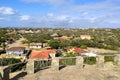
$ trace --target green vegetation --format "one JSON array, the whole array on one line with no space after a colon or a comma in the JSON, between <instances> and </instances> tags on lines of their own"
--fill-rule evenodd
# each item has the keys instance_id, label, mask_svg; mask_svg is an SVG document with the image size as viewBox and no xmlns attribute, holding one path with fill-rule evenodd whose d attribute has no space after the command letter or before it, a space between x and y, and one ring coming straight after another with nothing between
<instances>
[{"instance_id":1,"label":"green vegetation","mask_svg":"<svg viewBox=\"0 0 120 80\"><path fill-rule=\"evenodd\" d=\"M84 57L84 64L88 64L91 65L96 64L96 57Z\"/></svg>"},{"instance_id":2,"label":"green vegetation","mask_svg":"<svg viewBox=\"0 0 120 80\"><path fill-rule=\"evenodd\" d=\"M0 66L4 66L17 63L20 63L22 61L20 59L12 58L0 58ZM16 65L10 67L10 71L13 72L19 70L21 70L24 66L25 68L25 63Z\"/></svg>"},{"instance_id":3,"label":"green vegetation","mask_svg":"<svg viewBox=\"0 0 120 80\"><path fill-rule=\"evenodd\" d=\"M20 59L12 58L0 58L0 65L4 65L2 66L7 65L18 63L22 61Z\"/></svg>"},{"instance_id":4,"label":"green vegetation","mask_svg":"<svg viewBox=\"0 0 120 80\"><path fill-rule=\"evenodd\" d=\"M86 29L61 29L63 28L59 29L55 28L54 29L46 28L40 28L32 29L34 28L22 29L18 29L12 28L14 29L10 28L9 29L5 28L2 28L4 29L0 29L0 45L3 49L4 50L6 46L5 43L7 39L12 39L13 41L19 39L21 34L24 38L28 39L25 41L23 41L23 43L27 43L28 44L32 42L33 42L50 43L49 45L53 48L58 49L56 48L60 48L64 49L68 47L73 46L84 48L91 47L96 48L100 48L114 50L118 50L118 49L120 46L120 29L96 29L92 28ZM81 39L80 36L81 35L90 35L91 37L91 39L89 40L85 39ZM63 36L62 35L70 37L69 39L65 40L59 40L59 37ZM24 30L28 31L30 30L34 32L32 33L19 33L19 30ZM9 34L12 32L14 31L17 33L13 34ZM54 33L58 35L52 36L50 35L53 35ZM51 43L54 43L53 46ZM54 41L55 40L57 41Z\"/></svg>"},{"instance_id":5,"label":"green vegetation","mask_svg":"<svg viewBox=\"0 0 120 80\"><path fill-rule=\"evenodd\" d=\"M114 62L114 57L112 56L105 56L104 58L105 62Z\"/></svg>"},{"instance_id":6,"label":"green vegetation","mask_svg":"<svg viewBox=\"0 0 120 80\"><path fill-rule=\"evenodd\" d=\"M58 50L57 49L55 56L58 57L63 56L62 51Z\"/></svg>"},{"instance_id":7,"label":"green vegetation","mask_svg":"<svg viewBox=\"0 0 120 80\"><path fill-rule=\"evenodd\" d=\"M55 40L50 40L50 42L48 43L52 48L57 49L61 46L60 45L59 41Z\"/></svg>"},{"instance_id":8,"label":"green vegetation","mask_svg":"<svg viewBox=\"0 0 120 80\"><path fill-rule=\"evenodd\" d=\"M74 65L76 64L76 58L66 57L62 57L64 58L60 59L59 64L61 66Z\"/></svg>"},{"instance_id":9,"label":"green vegetation","mask_svg":"<svg viewBox=\"0 0 120 80\"><path fill-rule=\"evenodd\" d=\"M87 46L85 45L81 45L81 47L79 48L86 49L87 49Z\"/></svg>"},{"instance_id":10,"label":"green vegetation","mask_svg":"<svg viewBox=\"0 0 120 80\"><path fill-rule=\"evenodd\" d=\"M43 69L49 68L51 65L51 60L43 60L39 61L36 61L34 62L35 66L34 68L36 72Z\"/></svg>"},{"instance_id":11,"label":"green vegetation","mask_svg":"<svg viewBox=\"0 0 120 80\"><path fill-rule=\"evenodd\" d=\"M16 32L13 31L15 30L13 29L1 28L0 31L0 49L1 47L3 51L5 51L7 47L7 44L10 43L14 42L14 41L19 39L20 37L20 35ZM14 33L13 35L12 32L14 32Z\"/></svg>"},{"instance_id":12,"label":"green vegetation","mask_svg":"<svg viewBox=\"0 0 120 80\"><path fill-rule=\"evenodd\" d=\"M39 34L33 33L35 34L24 34L23 36L27 39L29 43L34 42L39 42L43 43L47 41L48 40L52 39L52 38L49 34L45 34L43 33Z\"/></svg>"}]
</instances>

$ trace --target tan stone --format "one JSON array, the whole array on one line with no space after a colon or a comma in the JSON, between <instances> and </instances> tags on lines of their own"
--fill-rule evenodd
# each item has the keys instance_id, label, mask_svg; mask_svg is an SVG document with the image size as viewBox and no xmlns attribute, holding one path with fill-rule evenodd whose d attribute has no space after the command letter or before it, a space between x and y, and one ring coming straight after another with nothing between
<instances>
[{"instance_id":1,"label":"tan stone","mask_svg":"<svg viewBox=\"0 0 120 80\"><path fill-rule=\"evenodd\" d=\"M53 70L59 70L59 58L54 58L52 59L51 68Z\"/></svg>"},{"instance_id":2,"label":"tan stone","mask_svg":"<svg viewBox=\"0 0 120 80\"><path fill-rule=\"evenodd\" d=\"M97 64L96 64L98 68L104 68L104 56L100 55L99 54L96 58Z\"/></svg>"},{"instance_id":3,"label":"tan stone","mask_svg":"<svg viewBox=\"0 0 120 80\"><path fill-rule=\"evenodd\" d=\"M27 73L29 74L33 74L35 72L34 67L34 60L32 59L30 59L27 64L26 69Z\"/></svg>"},{"instance_id":4,"label":"tan stone","mask_svg":"<svg viewBox=\"0 0 120 80\"><path fill-rule=\"evenodd\" d=\"M77 56L76 59L76 68L78 69L83 68L83 61L84 61L83 57L79 56Z\"/></svg>"}]
</instances>

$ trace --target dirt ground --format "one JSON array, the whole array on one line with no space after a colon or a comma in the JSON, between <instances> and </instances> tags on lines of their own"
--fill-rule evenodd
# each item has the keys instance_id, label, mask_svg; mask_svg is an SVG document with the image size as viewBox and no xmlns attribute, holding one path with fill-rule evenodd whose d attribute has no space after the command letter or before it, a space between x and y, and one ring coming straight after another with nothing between
<instances>
[{"instance_id":1,"label":"dirt ground","mask_svg":"<svg viewBox=\"0 0 120 80\"><path fill-rule=\"evenodd\" d=\"M28 48L28 45L26 44L22 44L22 40L23 41L26 39L24 38L20 38L20 39L11 44L8 45L8 48L12 47L21 46L19 47L24 47Z\"/></svg>"},{"instance_id":2,"label":"dirt ground","mask_svg":"<svg viewBox=\"0 0 120 80\"><path fill-rule=\"evenodd\" d=\"M88 48L89 51L91 51L99 53L119 53L119 51L113 50L109 50L96 48Z\"/></svg>"}]
</instances>

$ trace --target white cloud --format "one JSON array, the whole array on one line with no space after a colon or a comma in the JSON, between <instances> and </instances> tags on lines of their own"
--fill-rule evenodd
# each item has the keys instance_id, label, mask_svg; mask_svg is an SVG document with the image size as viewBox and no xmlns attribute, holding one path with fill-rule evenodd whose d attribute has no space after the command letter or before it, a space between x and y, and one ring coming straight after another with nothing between
<instances>
[{"instance_id":1,"label":"white cloud","mask_svg":"<svg viewBox=\"0 0 120 80\"><path fill-rule=\"evenodd\" d=\"M56 14L58 15L55 14L51 16L51 13L49 17L47 13L46 15L35 16L35 15L33 16L23 15L17 18L20 18L20 21L18 21L13 19L11 20L15 20L12 22L17 22L14 24L18 24L16 26L20 25L21 26L25 26L23 27L28 26L45 27L60 28L60 27L63 28L83 28L98 27L119 27L120 23L115 21L119 21L120 19L120 18L119 14L111 14L110 16L110 14L102 16L92 17L84 17L86 18L81 17L77 17L67 16L63 14L64 15L60 15ZM1 21L5 19L1 17L0 19ZM119 18L119 20L116 20L116 18Z\"/></svg>"},{"instance_id":2,"label":"white cloud","mask_svg":"<svg viewBox=\"0 0 120 80\"><path fill-rule=\"evenodd\" d=\"M47 16L50 17L54 16L54 14L52 13L48 13Z\"/></svg>"},{"instance_id":3,"label":"white cloud","mask_svg":"<svg viewBox=\"0 0 120 80\"><path fill-rule=\"evenodd\" d=\"M29 20L28 24L39 26L44 27L56 27L71 28L80 28L80 27L82 28L86 27L84 28L93 27L111 27L115 25L117 28L120 24L115 21L119 21L114 18L118 16L118 14L116 14L112 15L114 14L101 16L93 17L88 17L84 18L78 17L77 18L64 15L55 15L55 14L51 16L51 13L49 17L48 15L49 14L42 16L37 17L39 16L37 16L31 17L33 18ZM111 20L115 20L113 21L111 23Z\"/></svg>"},{"instance_id":4,"label":"white cloud","mask_svg":"<svg viewBox=\"0 0 120 80\"><path fill-rule=\"evenodd\" d=\"M90 13L86 12L83 12L83 15L88 15Z\"/></svg>"},{"instance_id":5,"label":"white cloud","mask_svg":"<svg viewBox=\"0 0 120 80\"><path fill-rule=\"evenodd\" d=\"M83 13L83 15L89 15L92 11L94 15L95 14L97 14L93 12L98 12L98 14L104 13L103 14L106 12L107 13L111 12L114 13L115 11L119 11L120 9L120 5L119 5L113 0L104 0L104 1L93 3L85 4L81 4L75 5L77 4L72 4L65 6L67 5L63 6L60 6L63 8L60 8L61 12L67 14L74 14L74 15L78 14Z\"/></svg>"},{"instance_id":6,"label":"white cloud","mask_svg":"<svg viewBox=\"0 0 120 80\"><path fill-rule=\"evenodd\" d=\"M30 16L28 15L22 15L21 17L20 15L20 20L23 21L25 21L30 19Z\"/></svg>"},{"instance_id":7,"label":"white cloud","mask_svg":"<svg viewBox=\"0 0 120 80\"><path fill-rule=\"evenodd\" d=\"M31 3L35 2L36 3L44 3L54 5L61 5L56 7L54 7L55 11L58 11L58 14L54 14L54 10L53 13L46 13L46 15L42 15L38 16L34 15L35 16L24 15L17 17L20 19L20 23L23 22L23 24L30 26L34 25L42 27L73 27L78 27L76 28L83 27L105 27L114 26L119 26L120 24L118 21L120 21L120 12L116 10L120 10L120 5L114 5L116 4L111 2L114 0L107 0L99 2L87 4L77 4L77 5L73 3L74 4L69 4L70 3L69 1L73 1L71 0L23 0L22 1ZM68 1L68 4L70 5L65 5L67 2ZM118 13L118 15L117 15L113 13ZM3 20L2 17L0 20ZM53 8L52 6L51 8ZM109 13L111 14L108 14ZM113 14L115 15L112 15Z\"/></svg>"},{"instance_id":8,"label":"white cloud","mask_svg":"<svg viewBox=\"0 0 120 80\"><path fill-rule=\"evenodd\" d=\"M0 14L6 15L10 15L15 14L15 12L12 8L8 7L0 7Z\"/></svg>"}]
</instances>

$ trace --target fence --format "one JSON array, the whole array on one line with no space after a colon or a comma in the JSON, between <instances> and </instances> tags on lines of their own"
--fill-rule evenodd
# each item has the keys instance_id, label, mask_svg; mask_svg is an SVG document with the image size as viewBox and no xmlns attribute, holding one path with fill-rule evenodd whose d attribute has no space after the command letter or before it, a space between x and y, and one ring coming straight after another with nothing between
<instances>
[{"instance_id":1,"label":"fence","mask_svg":"<svg viewBox=\"0 0 120 80\"><path fill-rule=\"evenodd\" d=\"M43 69L50 68L51 66L51 61L53 60L49 59L45 59L47 60L35 60L34 63L35 67L34 68L35 72Z\"/></svg>"},{"instance_id":2,"label":"fence","mask_svg":"<svg viewBox=\"0 0 120 80\"><path fill-rule=\"evenodd\" d=\"M21 62L21 60L20 59L12 58L0 58L0 66L5 66L17 63Z\"/></svg>"},{"instance_id":3,"label":"fence","mask_svg":"<svg viewBox=\"0 0 120 80\"><path fill-rule=\"evenodd\" d=\"M96 64L96 67L99 68L104 68L104 63L107 62L111 61L115 64L114 65L120 66L120 54L117 54L113 55L99 55L95 57L85 57L81 56L71 57L57 57L52 59L44 60L29 60L27 64L27 68L28 74L34 73L36 70L39 70L47 68L51 68L53 70L60 70L58 69L62 66L69 66L73 65L77 67L76 68L80 69L81 67L82 69L85 64Z\"/></svg>"},{"instance_id":4,"label":"fence","mask_svg":"<svg viewBox=\"0 0 120 80\"><path fill-rule=\"evenodd\" d=\"M26 64L26 63L21 62L19 63L13 64L5 66L1 66L0 69L0 80L10 80L10 76L9 76L11 72L17 71L23 69L23 67L22 66ZM21 66L21 69L20 67Z\"/></svg>"},{"instance_id":5,"label":"fence","mask_svg":"<svg viewBox=\"0 0 120 80\"><path fill-rule=\"evenodd\" d=\"M0 58L0 66L4 66L8 64L7 63L5 59L4 58Z\"/></svg>"},{"instance_id":6,"label":"fence","mask_svg":"<svg viewBox=\"0 0 120 80\"><path fill-rule=\"evenodd\" d=\"M82 68L83 70L83 66L85 63L85 58L87 57L77 56L75 57L58 57L51 59L36 60L30 59L27 64L26 69L27 73L29 74L33 74L35 71L48 68L51 68L51 70L59 70L59 67L62 66L68 66L75 65L76 67L76 69L80 69ZM12 72L18 70L25 69L25 67L18 68L18 66L22 66L26 64L24 63L15 63L17 64L7 65L9 66L0 67L0 78L2 78L2 80L9 80L9 76L10 72ZM104 68L105 58L106 60L105 56L108 56L112 58L106 58L109 59L105 61L113 61L114 63L114 65L119 66L120 66L120 54L115 54L117 55L98 55L95 60L96 60L96 64L97 68ZM92 61L91 58L90 60Z\"/></svg>"},{"instance_id":7,"label":"fence","mask_svg":"<svg viewBox=\"0 0 120 80\"><path fill-rule=\"evenodd\" d=\"M21 71L22 69L25 70L26 66L26 62L24 63L25 62L21 62L19 63L8 65L9 67L9 72L11 73L12 72Z\"/></svg>"},{"instance_id":8,"label":"fence","mask_svg":"<svg viewBox=\"0 0 120 80\"><path fill-rule=\"evenodd\" d=\"M76 57L62 57L64 58L60 58L59 61L59 66L65 66L76 65Z\"/></svg>"},{"instance_id":9,"label":"fence","mask_svg":"<svg viewBox=\"0 0 120 80\"><path fill-rule=\"evenodd\" d=\"M82 63L87 64L91 65L96 64L96 57L82 57L84 58L84 62Z\"/></svg>"}]
</instances>

